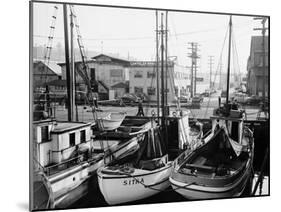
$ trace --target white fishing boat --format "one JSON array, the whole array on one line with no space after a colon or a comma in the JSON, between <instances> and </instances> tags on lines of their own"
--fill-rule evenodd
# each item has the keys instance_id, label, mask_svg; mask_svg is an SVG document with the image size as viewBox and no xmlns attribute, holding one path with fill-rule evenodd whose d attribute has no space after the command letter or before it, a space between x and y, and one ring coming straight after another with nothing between
<instances>
[{"instance_id":1,"label":"white fishing boat","mask_svg":"<svg viewBox=\"0 0 281 212\"><path fill-rule=\"evenodd\" d=\"M115 113L111 112L106 116L102 118L99 118L98 120L100 123L102 130L108 131L117 129L121 124L125 117L125 113Z\"/></svg>"},{"instance_id":2,"label":"white fishing boat","mask_svg":"<svg viewBox=\"0 0 281 212\"><path fill-rule=\"evenodd\" d=\"M171 183L176 192L188 199L208 199L240 196L246 187L248 182L252 176L252 169L254 150L253 134L251 130L244 125L244 121L245 115L244 111L239 108L237 104L232 104L228 102L229 92L227 92L226 104L214 111L214 116L210 117L212 122L212 128L210 132L205 135L202 139L203 144L194 150L187 150L183 153L174 161L173 168L170 178ZM229 75L230 69L228 66L228 73L227 88L229 88ZM232 23L230 18L230 37ZM230 57L229 62L230 65Z\"/></svg>"},{"instance_id":3,"label":"white fishing boat","mask_svg":"<svg viewBox=\"0 0 281 212\"><path fill-rule=\"evenodd\" d=\"M168 155L163 151L165 151L160 139L159 129L151 129L145 136L139 151L135 154L123 161L120 161L116 164L101 168L97 171L99 187L107 203L111 205L121 204L123 203L130 202L146 198L165 190L170 185L169 180L172 164L173 163L168 161Z\"/></svg>"},{"instance_id":4,"label":"white fishing boat","mask_svg":"<svg viewBox=\"0 0 281 212\"><path fill-rule=\"evenodd\" d=\"M124 120L124 124L120 129L115 132L109 133L106 132L99 136L95 130L96 126L95 123L67 122L59 122L51 119L34 121L33 127L34 131L34 186L34 208L38 209L55 208L64 208L69 206L88 193L88 179L94 175L97 169L108 164L126 157L136 152L139 148L139 144L142 140L142 134L151 127L151 122L146 120Z\"/></svg>"}]
</instances>

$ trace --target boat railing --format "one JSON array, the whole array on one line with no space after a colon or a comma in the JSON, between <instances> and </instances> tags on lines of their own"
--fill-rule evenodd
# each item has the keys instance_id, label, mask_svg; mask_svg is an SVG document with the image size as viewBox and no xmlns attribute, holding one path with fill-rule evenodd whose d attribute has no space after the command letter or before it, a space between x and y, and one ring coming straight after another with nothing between
<instances>
[{"instance_id":1,"label":"boat railing","mask_svg":"<svg viewBox=\"0 0 281 212\"><path fill-rule=\"evenodd\" d=\"M188 149L186 150L177 157L173 162L173 166L175 169L176 170L178 169L180 165L184 162L188 155L189 156L192 152L192 150L190 149Z\"/></svg>"},{"instance_id":2,"label":"boat railing","mask_svg":"<svg viewBox=\"0 0 281 212\"><path fill-rule=\"evenodd\" d=\"M59 163L45 167L43 167L43 172L48 176L55 174L61 171L80 164L83 162L86 162L88 157L87 152L84 152L79 154L75 157L73 157L60 163Z\"/></svg>"}]
</instances>

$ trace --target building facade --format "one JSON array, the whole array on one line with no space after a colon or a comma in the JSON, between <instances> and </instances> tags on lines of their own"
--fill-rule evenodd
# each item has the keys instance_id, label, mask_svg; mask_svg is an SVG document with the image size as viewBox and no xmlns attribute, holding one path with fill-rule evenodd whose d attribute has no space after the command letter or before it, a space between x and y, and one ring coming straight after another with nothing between
<instances>
[{"instance_id":1,"label":"building facade","mask_svg":"<svg viewBox=\"0 0 281 212\"><path fill-rule=\"evenodd\" d=\"M250 51L250 55L248 59L247 70L247 89L249 94L252 95L262 96L263 94L263 86L265 83L265 95L267 98L268 94L268 84L269 68L268 63L269 65L268 50L268 36L265 36L265 68L264 70L263 61L263 37L261 36L252 36L251 41Z\"/></svg>"},{"instance_id":2,"label":"building facade","mask_svg":"<svg viewBox=\"0 0 281 212\"><path fill-rule=\"evenodd\" d=\"M54 65L48 64L50 65L45 64L43 61L34 61L33 66L33 87L36 88L42 87L46 85L48 82L60 79L61 76L57 68L53 68L51 67L56 65Z\"/></svg>"},{"instance_id":3,"label":"building facade","mask_svg":"<svg viewBox=\"0 0 281 212\"><path fill-rule=\"evenodd\" d=\"M112 86L118 83L126 81L128 77L125 72L128 72L128 66L129 62L125 60L117 58L102 54L96 56L91 58L91 60L86 61L89 68L87 73L91 82L93 85L97 84L97 88L94 92L103 93L107 93L111 90L118 89ZM85 83L80 75L76 74L76 80L76 84L80 85L81 90L85 89ZM62 79L66 81L66 67L65 63L60 63L62 71ZM76 73L78 68L81 67L82 63L81 61L77 61L75 64Z\"/></svg>"},{"instance_id":4,"label":"building facade","mask_svg":"<svg viewBox=\"0 0 281 212\"><path fill-rule=\"evenodd\" d=\"M154 61L130 61L129 70L129 92L132 93L137 94L135 95L143 94L148 97L149 102L150 101L157 101L157 89L156 66L156 62ZM175 86L173 76L171 79L171 74L174 73L174 63L170 61L168 63L168 73L169 73L167 77L167 101L170 102L174 101L176 96L175 91ZM159 65L159 76L161 80L161 73L160 64ZM161 81L160 79L159 82L159 88L161 91ZM160 91L160 95L161 97L161 93Z\"/></svg>"}]
</instances>

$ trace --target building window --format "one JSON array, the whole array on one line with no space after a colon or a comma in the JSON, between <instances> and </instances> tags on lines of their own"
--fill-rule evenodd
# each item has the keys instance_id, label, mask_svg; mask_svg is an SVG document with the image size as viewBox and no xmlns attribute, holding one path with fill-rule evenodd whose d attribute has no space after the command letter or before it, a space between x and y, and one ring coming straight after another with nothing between
<instances>
[{"instance_id":1,"label":"building window","mask_svg":"<svg viewBox=\"0 0 281 212\"><path fill-rule=\"evenodd\" d=\"M70 133L69 136L69 141L70 147L75 146L75 133Z\"/></svg>"},{"instance_id":2,"label":"building window","mask_svg":"<svg viewBox=\"0 0 281 212\"><path fill-rule=\"evenodd\" d=\"M135 94L142 93L143 93L143 88L141 87L134 87L134 90Z\"/></svg>"},{"instance_id":3,"label":"building window","mask_svg":"<svg viewBox=\"0 0 281 212\"><path fill-rule=\"evenodd\" d=\"M83 130L81 131L80 132L80 141L81 143L86 142L86 132L87 131Z\"/></svg>"},{"instance_id":4,"label":"building window","mask_svg":"<svg viewBox=\"0 0 281 212\"><path fill-rule=\"evenodd\" d=\"M134 75L135 78L142 78L143 77L142 72L143 71L137 70Z\"/></svg>"},{"instance_id":5,"label":"building window","mask_svg":"<svg viewBox=\"0 0 281 212\"><path fill-rule=\"evenodd\" d=\"M110 72L110 77L122 77L123 75L123 70L121 69L111 69Z\"/></svg>"},{"instance_id":6,"label":"building window","mask_svg":"<svg viewBox=\"0 0 281 212\"><path fill-rule=\"evenodd\" d=\"M147 94L150 95L155 95L156 91L157 90L153 87L148 87L147 90Z\"/></svg>"},{"instance_id":7,"label":"building window","mask_svg":"<svg viewBox=\"0 0 281 212\"><path fill-rule=\"evenodd\" d=\"M153 72L147 72L147 78L155 78L155 73Z\"/></svg>"},{"instance_id":8,"label":"building window","mask_svg":"<svg viewBox=\"0 0 281 212\"><path fill-rule=\"evenodd\" d=\"M48 142L50 140L50 136L48 128L48 126L44 126L42 127L41 128L41 141L44 142Z\"/></svg>"}]
</instances>

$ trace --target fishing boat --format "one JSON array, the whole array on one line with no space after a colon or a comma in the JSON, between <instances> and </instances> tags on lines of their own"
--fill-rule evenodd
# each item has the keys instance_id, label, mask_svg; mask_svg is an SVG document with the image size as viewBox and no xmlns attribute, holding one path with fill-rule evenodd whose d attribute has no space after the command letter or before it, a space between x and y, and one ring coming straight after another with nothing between
<instances>
[{"instance_id":1,"label":"fishing boat","mask_svg":"<svg viewBox=\"0 0 281 212\"><path fill-rule=\"evenodd\" d=\"M123 203L130 202L146 198L165 190L170 184L169 179L172 163L168 161L168 155L166 152L165 148L161 142L161 137L158 126L157 128L152 128L145 133L144 139L139 150L134 154L124 160L105 167L100 168L97 172L99 186L100 190L104 197L106 202L110 205L122 204Z\"/></svg>"},{"instance_id":2,"label":"fishing boat","mask_svg":"<svg viewBox=\"0 0 281 212\"><path fill-rule=\"evenodd\" d=\"M99 121L101 126L102 126L102 130L108 131L117 129L121 124L125 117L125 113L115 113L111 112L106 116L102 118L99 118L98 121Z\"/></svg>"},{"instance_id":3,"label":"fishing boat","mask_svg":"<svg viewBox=\"0 0 281 212\"><path fill-rule=\"evenodd\" d=\"M34 133L34 161L34 208L38 209L55 208L64 208L70 206L88 193L89 183L89 178L96 174L97 169L113 162L127 157L134 153L140 148L140 144L143 140L143 134L151 128L151 122L146 120L135 120L131 119L125 119L119 128L113 132L103 132L97 131L97 124L94 122L85 123L79 122L67 122L57 121L53 119L49 119L34 121L33 125Z\"/></svg>"},{"instance_id":4,"label":"fishing boat","mask_svg":"<svg viewBox=\"0 0 281 212\"><path fill-rule=\"evenodd\" d=\"M202 137L202 145L193 150L187 150L180 155L174 162L172 172L170 177L170 181L175 191L188 199L208 199L240 196L244 190L252 174L252 169L254 150L253 134L251 130L244 125L245 112L241 110L237 104L232 104L228 102L229 94L229 78L230 66L228 66L227 94L225 105L214 110L214 116L210 117L212 124L212 129ZM231 31L232 21L230 17L230 24L229 39L231 42ZM230 65L230 53L228 60ZM229 53L230 51L230 43L229 45Z\"/></svg>"}]
</instances>

